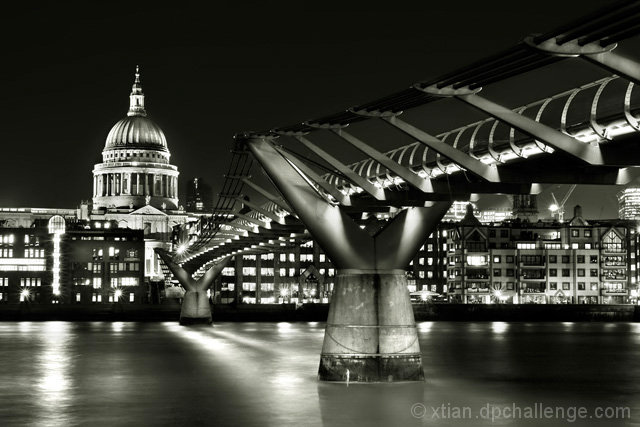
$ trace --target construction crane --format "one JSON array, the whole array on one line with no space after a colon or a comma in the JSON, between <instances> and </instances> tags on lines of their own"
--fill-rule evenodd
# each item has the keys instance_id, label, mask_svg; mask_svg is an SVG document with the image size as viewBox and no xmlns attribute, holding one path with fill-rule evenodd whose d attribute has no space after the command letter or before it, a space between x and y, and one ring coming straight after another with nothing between
<instances>
[{"instance_id":1,"label":"construction crane","mask_svg":"<svg viewBox=\"0 0 640 427\"><path fill-rule=\"evenodd\" d=\"M564 220L564 206L566 202L572 193L575 189L577 185L572 184L560 203L557 200L553 192L550 193L553 199L554 203L550 205L549 209L553 215L557 214L559 223L560 222L561 224Z\"/></svg>"}]
</instances>

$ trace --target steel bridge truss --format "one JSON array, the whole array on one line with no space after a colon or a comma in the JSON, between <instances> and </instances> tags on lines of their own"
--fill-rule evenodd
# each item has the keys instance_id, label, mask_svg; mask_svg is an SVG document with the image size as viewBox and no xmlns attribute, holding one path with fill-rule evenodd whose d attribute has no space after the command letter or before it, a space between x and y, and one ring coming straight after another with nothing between
<instances>
[{"instance_id":1,"label":"steel bridge truss","mask_svg":"<svg viewBox=\"0 0 640 427\"><path fill-rule=\"evenodd\" d=\"M638 176L640 161L638 150L640 95L635 85L640 83L640 63L615 52L618 44L640 32L640 3L627 1L613 4L598 12L544 34L529 36L512 48L436 79L417 83L402 91L328 116L264 132L238 134L235 138L232 161L213 215L201 221L200 230L184 253L176 255L175 260L190 267L196 277L224 256L282 250L312 238L277 189L266 188L251 178L251 155L246 141L265 140L325 202L338 206L357 221L367 213L384 211L396 213L407 207L427 207L438 201L466 200L473 194L529 194L539 192L542 184L591 184L614 185L626 184ZM567 60L584 61L601 68L606 76L601 79L516 108L508 108L479 94L485 86ZM446 98L470 106L486 115L486 119L435 135L404 118L403 113ZM379 121L415 141L386 152L376 149L374 141L358 135L348 127L357 123L359 127L374 121ZM361 161L347 164L318 140L334 137L365 155ZM257 204L244 193L257 195L268 202ZM314 158L300 154L298 147L314 154Z\"/></svg>"}]
</instances>

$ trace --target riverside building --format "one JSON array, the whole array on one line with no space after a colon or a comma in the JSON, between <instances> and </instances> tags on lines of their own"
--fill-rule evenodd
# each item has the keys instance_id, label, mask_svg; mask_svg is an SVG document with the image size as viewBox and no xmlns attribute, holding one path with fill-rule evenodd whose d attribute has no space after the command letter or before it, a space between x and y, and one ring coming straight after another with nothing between
<instances>
[{"instance_id":1,"label":"riverside building","mask_svg":"<svg viewBox=\"0 0 640 427\"><path fill-rule=\"evenodd\" d=\"M46 220L35 220L30 227L0 227L0 303L25 303L42 304L75 303L87 304L105 302L146 302L148 298L148 287L144 280L142 264L144 249L143 233L139 230L123 229L111 222L91 222L68 220L59 215L55 215Z\"/></svg>"},{"instance_id":2,"label":"riverside building","mask_svg":"<svg viewBox=\"0 0 640 427\"><path fill-rule=\"evenodd\" d=\"M573 219L565 223L558 223L511 221L496 225L482 225L469 210L465 218L451 229L448 236L447 273L448 298L450 302L465 303L533 303L618 304L637 303L637 224L632 221L617 220L588 222L583 219L579 205L575 210Z\"/></svg>"}]
</instances>

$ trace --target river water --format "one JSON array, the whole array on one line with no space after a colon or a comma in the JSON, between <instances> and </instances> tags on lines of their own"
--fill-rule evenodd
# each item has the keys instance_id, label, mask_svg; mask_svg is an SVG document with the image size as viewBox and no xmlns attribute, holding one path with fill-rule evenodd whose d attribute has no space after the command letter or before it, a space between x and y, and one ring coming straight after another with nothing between
<instances>
[{"instance_id":1,"label":"river water","mask_svg":"<svg viewBox=\"0 0 640 427\"><path fill-rule=\"evenodd\" d=\"M356 384L318 383L316 376L324 330L323 323L219 323L212 327L179 327L177 323L69 322L0 322L0 425L52 426L181 425L242 426L345 426L534 425L640 425L640 324L618 323L574 323L426 322L418 323L426 382L397 384ZM578 411L583 411L584 419L578 419Z\"/></svg>"}]
</instances>

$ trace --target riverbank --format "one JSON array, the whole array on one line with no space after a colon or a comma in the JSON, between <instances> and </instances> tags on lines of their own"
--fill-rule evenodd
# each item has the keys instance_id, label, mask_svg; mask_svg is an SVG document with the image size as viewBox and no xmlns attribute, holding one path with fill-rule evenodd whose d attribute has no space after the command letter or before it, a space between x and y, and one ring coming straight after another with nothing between
<instances>
[{"instance_id":1,"label":"riverbank","mask_svg":"<svg viewBox=\"0 0 640 427\"><path fill-rule=\"evenodd\" d=\"M416 321L540 321L640 321L640 306L624 305L546 305L524 304L515 305L445 304L413 304ZM78 321L178 321L181 306L176 301L163 304L157 305L127 304L104 304L82 305L72 304L48 305L6 304L0 305L0 321L38 321L55 320ZM225 321L316 321L323 322L327 319L329 304L308 304L300 306L293 304L244 304L235 306L231 305L214 305L212 310L214 322Z\"/></svg>"}]
</instances>

